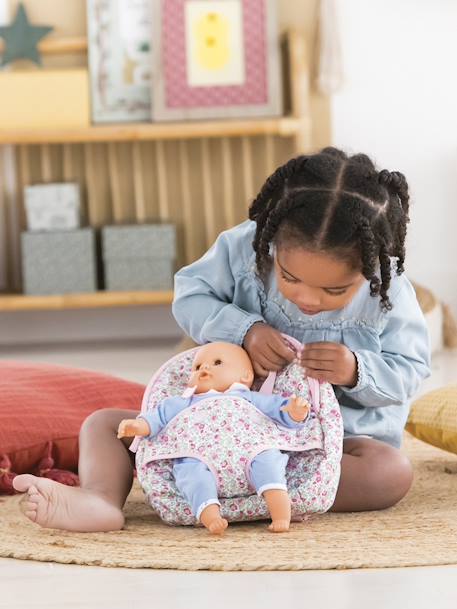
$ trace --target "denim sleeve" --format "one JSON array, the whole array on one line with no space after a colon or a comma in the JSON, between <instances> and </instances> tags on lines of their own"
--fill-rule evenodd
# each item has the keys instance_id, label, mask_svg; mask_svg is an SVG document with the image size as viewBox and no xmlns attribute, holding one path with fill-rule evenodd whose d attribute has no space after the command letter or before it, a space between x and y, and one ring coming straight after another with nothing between
<instances>
[{"instance_id":1,"label":"denim sleeve","mask_svg":"<svg viewBox=\"0 0 457 609\"><path fill-rule=\"evenodd\" d=\"M267 395L257 392L251 391L249 395L249 400L264 414L277 423L288 428L298 428L302 426L306 420L302 422L298 422L293 420L288 413L281 410L282 407L286 406L290 398L285 398L278 395Z\"/></svg>"},{"instance_id":2,"label":"denim sleeve","mask_svg":"<svg viewBox=\"0 0 457 609\"><path fill-rule=\"evenodd\" d=\"M154 409L146 413L138 415L137 418L142 418L148 423L150 430L149 439L153 438L180 412L188 406L190 400L180 397L171 397L165 399Z\"/></svg>"},{"instance_id":3,"label":"denim sleeve","mask_svg":"<svg viewBox=\"0 0 457 609\"><path fill-rule=\"evenodd\" d=\"M240 239L236 239L236 230L230 230L222 233L211 248L202 258L177 272L175 276L175 294L172 308L173 314L179 326L195 341L199 344L216 341L225 341L241 345L247 332L254 323L264 321L260 311L247 311L233 303L236 299L243 276L247 272L243 262Z\"/></svg>"},{"instance_id":4,"label":"denim sleeve","mask_svg":"<svg viewBox=\"0 0 457 609\"><path fill-rule=\"evenodd\" d=\"M430 375L430 346L427 326L419 306L414 289L406 278L402 278L401 287L397 294L391 297L393 308L388 314L387 322L380 336L381 354L366 350L355 351L358 367L358 381L354 388L341 387L342 392L366 407L376 407L406 404L417 390L422 380Z\"/></svg>"}]
</instances>

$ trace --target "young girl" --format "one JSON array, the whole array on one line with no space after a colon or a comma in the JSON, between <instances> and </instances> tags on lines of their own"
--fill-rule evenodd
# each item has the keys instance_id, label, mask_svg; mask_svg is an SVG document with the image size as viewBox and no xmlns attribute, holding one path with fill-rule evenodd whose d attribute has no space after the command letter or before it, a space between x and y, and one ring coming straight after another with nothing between
<instances>
[{"instance_id":1,"label":"young girl","mask_svg":"<svg viewBox=\"0 0 457 609\"><path fill-rule=\"evenodd\" d=\"M259 376L281 368L296 357L280 335L282 331L305 344L301 362L307 375L333 384L341 407L345 431L341 477L333 511L379 510L396 504L408 491L412 481L411 464L399 449L412 395L429 372L429 344L426 326L412 287L404 275L405 241L409 202L408 188L404 176L397 172L377 171L368 157L360 154L349 157L340 151L329 147L319 153L290 160L269 177L248 211L250 220L221 234L211 249L198 261L176 273L173 312L179 325L198 343L225 341L242 345L247 351ZM80 437L80 489L23 474L14 480L15 489L28 492L22 507L29 518L44 526L84 531L121 529L123 522L122 508L132 484L132 458L116 435L120 420L131 417L131 411L105 410L92 414L83 425Z\"/></svg>"}]
</instances>

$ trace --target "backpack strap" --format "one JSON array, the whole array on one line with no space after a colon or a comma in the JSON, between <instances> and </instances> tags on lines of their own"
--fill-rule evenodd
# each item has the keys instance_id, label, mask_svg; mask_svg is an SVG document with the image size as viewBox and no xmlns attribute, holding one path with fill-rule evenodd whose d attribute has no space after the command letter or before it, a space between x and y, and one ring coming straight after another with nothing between
<instances>
[{"instance_id":1,"label":"backpack strap","mask_svg":"<svg viewBox=\"0 0 457 609\"><path fill-rule=\"evenodd\" d=\"M320 384L318 380L308 377L307 378L311 396L312 405L317 412L320 407ZM270 395L273 391L274 385L276 379L277 373L273 371L271 371L259 390L259 393ZM300 356L304 346L295 338L282 333L283 338L288 342L291 348Z\"/></svg>"}]
</instances>

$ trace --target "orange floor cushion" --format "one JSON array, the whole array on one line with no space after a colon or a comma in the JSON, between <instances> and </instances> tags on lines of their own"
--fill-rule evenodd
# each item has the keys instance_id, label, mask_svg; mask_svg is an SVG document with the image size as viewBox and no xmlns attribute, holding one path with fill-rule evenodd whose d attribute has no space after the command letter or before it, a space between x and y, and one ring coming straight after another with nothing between
<instances>
[{"instance_id":1,"label":"orange floor cushion","mask_svg":"<svg viewBox=\"0 0 457 609\"><path fill-rule=\"evenodd\" d=\"M7 361L0 361L0 493L13 493L12 482L14 475L28 472L53 478L68 484L77 484L78 436L81 425L85 418L97 409L110 408L124 408L139 411L145 386L105 374L84 370L53 365Z\"/></svg>"}]
</instances>

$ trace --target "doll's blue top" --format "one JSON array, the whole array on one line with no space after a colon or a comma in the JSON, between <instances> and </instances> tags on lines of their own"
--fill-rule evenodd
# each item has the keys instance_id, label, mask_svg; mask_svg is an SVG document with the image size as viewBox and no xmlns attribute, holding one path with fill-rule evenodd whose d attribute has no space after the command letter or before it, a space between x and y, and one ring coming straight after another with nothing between
<instances>
[{"instance_id":1,"label":"doll's blue top","mask_svg":"<svg viewBox=\"0 0 457 609\"><path fill-rule=\"evenodd\" d=\"M295 422L286 411L281 410L288 402L290 398L275 394L268 395L249 390L251 389L238 383L234 383L227 391L223 392L212 390L204 393L194 394L189 398L178 396L166 398L162 401L152 410L138 416L137 418L143 418L148 423L150 431L149 440L154 437L173 419L182 411L199 402L209 398L214 398L220 396L228 397L242 398L250 402L264 414L278 424L288 428L297 429L303 426L303 422Z\"/></svg>"}]
</instances>

